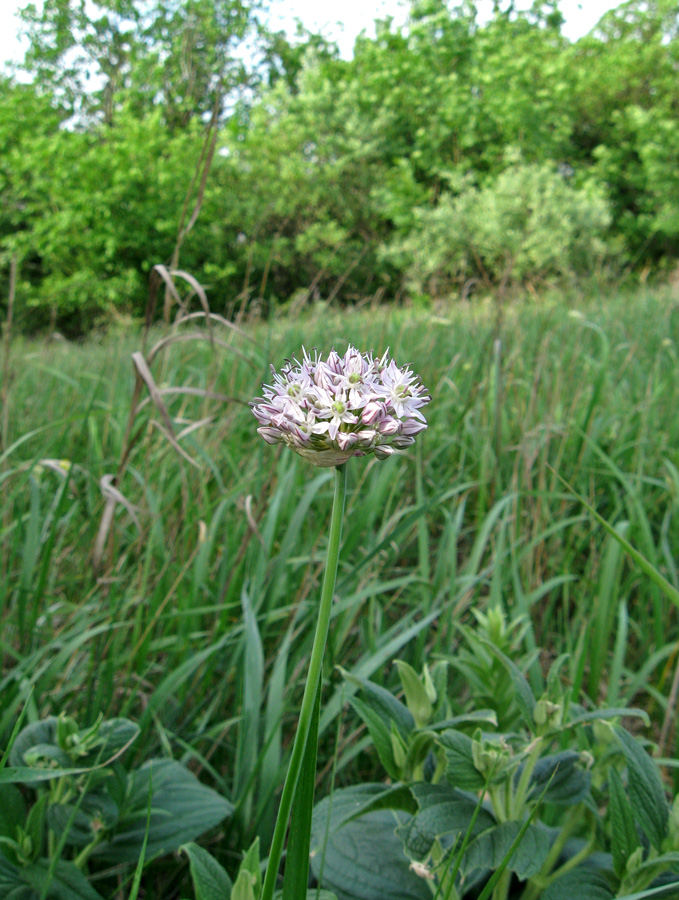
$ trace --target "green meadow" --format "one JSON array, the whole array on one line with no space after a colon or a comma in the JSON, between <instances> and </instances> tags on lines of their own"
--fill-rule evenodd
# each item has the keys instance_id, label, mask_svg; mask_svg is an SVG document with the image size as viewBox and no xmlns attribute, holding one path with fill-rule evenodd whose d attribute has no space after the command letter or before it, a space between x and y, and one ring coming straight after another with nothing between
<instances>
[{"instance_id":1,"label":"green meadow","mask_svg":"<svg viewBox=\"0 0 679 900\"><path fill-rule=\"evenodd\" d=\"M570 697L585 707L640 708L650 716L650 728L630 719L631 730L652 742L668 792L679 788L675 721L678 654L679 424L679 298L668 290L641 290L614 295L515 301L502 310L481 300L438 310L391 307L342 312L322 305L303 315L208 329L194 323L150 333L145 349L155 390L139 381L136 416L129 417L136 384L131 357L142 349L141 331L111 331L77 343L17 338L9 349L4 445L0 459L0 604L1 630L0 734L6 743L21 713L23 726L63 711L85 728L100 715L129 717L142 729L129 759L178 759L234 805L234 813L205 843L230 872L255 837L270 841L313 636L332 495L332 470L316 469L283 447L261 441L248 404L269 377L268 367L311 347L343 350L349 342L411 364L430 391L429 427L411 450L383 462L370 457L351 461L342 549L324 675L316 799L358 781L381 781L385 775L362 723L346 702L354 689L337 667L398 692L397 658L418 670L460 652L463 626L475 626L478 614L501 609L509 631L507 646L537 695L547 669L563 653L559 675ZM176 856L147 868L142 897L187 897L188 865ZM465 671L452 662L446 673L452 713L468 711L471 693ZM129 885L111 869L96 876L112 897L126 897ZM108 527L100 527L107 505L112 515Z\"/></svg>"}]
</instances>

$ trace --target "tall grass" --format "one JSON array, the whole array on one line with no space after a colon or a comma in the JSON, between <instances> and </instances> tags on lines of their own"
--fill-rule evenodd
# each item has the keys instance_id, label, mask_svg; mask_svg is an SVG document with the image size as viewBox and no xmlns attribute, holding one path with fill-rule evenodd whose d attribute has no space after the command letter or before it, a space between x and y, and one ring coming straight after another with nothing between
<instances>
[{"instance_id":1,"label":"tall grass","mask_svg":"<svg viewBox=\"0 0 679 900\"><path fill-rule=\"evenodd\" d=\"M432 393L429 431L422 436L420 451L382 462L355 459L350 466L345 531L326 663L319 769L339 750L333 769L338 780L379 772L375 759L361 752L363 733L344 706L348 692L334 665L392 686L397 682L390 662L398 656L417 668L437 654L455 654L458 623L491 603L527 620L526 645L569 654L567 670L574 694L597 703L644 705L658 735L666 715L679 644L676 610L562 482L566 482L679 589L675 555L679 496L678 305L661 291L581 300L574 315L564 297L506 307L499 346L493 309L481 303L436 314L400 309L341 312L321 308L298 319L247 325L252 344L233 334L229 339L244 357L208 343L175 343L164 356L158 387L179 385L234 398L226 403L200 394L163 395L173 420L210 420L180 440L197 467L182 459L152 423L152 405L139 414L140 433L118 487L127 504L117 503L101 568L93 566L93 546L104 503L100 479L115 471L123 448L135 376L130 360L141 340L134 332L95 337L80 345L19 341L11 349L17 374L7 398L7 444L1 458L2 523L0 533L0 734L6 739L26 702L28 721L64 709L86 724L100 713L131 716L143 726L136 754L175 755L235 802L237 811L214 850L229 867L257 834L267 847L289 748L291 710L297 709L313 631L332 490L330 475L260 441L247 403L268 375L267 363L298 352L301 346L387 348L399 363L410 362ZM151 870L146 897L175 897L167 869ZM672 756L678 743L670 725L663 753ZM541 684L544 659L530 669L534 689ZM452 682L450 693L464 703L465 685Z\"/></svg>"}]
</instances>

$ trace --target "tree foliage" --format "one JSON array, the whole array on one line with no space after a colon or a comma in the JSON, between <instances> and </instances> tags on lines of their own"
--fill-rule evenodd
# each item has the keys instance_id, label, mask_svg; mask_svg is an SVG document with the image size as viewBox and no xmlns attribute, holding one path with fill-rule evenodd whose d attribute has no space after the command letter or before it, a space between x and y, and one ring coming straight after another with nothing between
<instances>
[{"instance_id":1,"label":"tree foliage","mask_svg":"<svg viewBox=\"0 0 679 900\"><path fill-rule=\"evenodd\" d=\"M679 209L679 16L672 0L630 0L606 15L592 33L572 44L563 35L556 2L536 2L528 13L499 2L489 23L480 23L474 1L414 0L405 26L379 20L375 37L359 36L351 60L341 59L334 44L301 28L295 40L265 30L250 0L48 0L23 12L30 43L24 66L34 77L30 85L3 78L0 85L0 259L20 253L23 292L35 326L49 313L80 328L115 309L135 312L143 305L148 267L171 258L184 201L203 150L208 117L216 110L220 131L198 218L181 249L181 262L210 288L213 305L221 311L319 296L353 302L376 295L392 297L410 289L441 297L457 294L470 277L521 284L586 276L605 267L676 265Z\"/></svg>"},{"instance_id":2,"label":"tree foliage","mask_svg":"<svg viewBox=\"0 0 679 900\"><path fill-rule=\"evenodd\" d=\"M605 263L609 251L603 238L611 221L607 205L597 188L590 185L580 188L571 186L559 172L546 164L517 164L506 169L482 188L468 187L455 196L447 192L436 206L416 208L417 223L404 240L393 244L390 251L398 257L414 290L428 295L450 291L451 285L475 283L480 280L489 286L506 284L510 279L541 281L567 278L574 273L591 273Z\"/></svg>"},{"instance_id":3,"label":"tree foliage","mask_svg":"<svg viewBox=\"0 0 679 900\"><path fill-rule=\"evenodd\" d=\"M223 87L233 88L244 80L243 67L234 55L234 50L246 35L252 23L253 5L246 0L83 0L45 0L38 8L33 2L21 12L30 44L23 67L43 84L49 84L67 109L81 120L91 118L113 125L116 111L122 103L130 105L140 116L153 107L162 109L165 125L172 132L212 109L215 92Z\"/></svg>"}]
</instances>

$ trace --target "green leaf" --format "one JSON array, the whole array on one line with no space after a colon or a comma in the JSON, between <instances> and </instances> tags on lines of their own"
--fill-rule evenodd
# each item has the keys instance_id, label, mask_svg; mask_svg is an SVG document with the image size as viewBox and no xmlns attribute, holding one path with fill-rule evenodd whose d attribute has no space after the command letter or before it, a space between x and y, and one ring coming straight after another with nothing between
<instances>
[{"instance_id":1,"label":"green leaf","mask_svg":"<svg viewBox=\"0 0 679 900\"><path fill-rule=\"evenodd\" d=\"M349 697L349 703L366 725L371 738L382 764L388 775L397 781L400 777L400 771L395 761L390 730L380 715L372 708L357 697Z\"/></svg>"},{"instance_id":2,"label":"green leaf","mask_svg":"<svg viewBox=\"0 0 679 900\"><path fill-rule=\"evenodd\" d=\"M396 726L392 721L391 730L391 746L394 759L396 766L399 771L404 771L408 753L408 745L404 739L397 730Z\"/></svg>"},{"instance_id":3,"label":"green leaf","mask_svg":"<svg viewBox=\"0 0 679 900\"><path fill-rule=\"evenodd\" d=\"M107 719L102 723L97 736L97 744L91 752L84 758L84 762L89 765L95 765L106 761L120 753L123 749L131 745L140 733L140 728L136 723L124 718Z\"/></svg>"},{"instance_id":4,"label":"green leaf","mask_svg":"<svg viewBox=\"0 0 679 900\"><path fill-rule=\"evenodd\" d=\"M510 850L521 829L521 823L516 821L508 821L486 831L475 839L469 846L462 861L461 870L467 875L475 870L494 870L499 867ZM533 876L539 872L549 853L551 845L550 835L545 828L531 823L525 831L519 844L513 852L507 864L507 868L515 872L520 879L524 880Z\"/></svg>"},{"instance_id":5,"label":"green leaf","mask_svg":"<svg viewBox=\"0 0 679 900\"><path fill-rule=\"evenodd\" d=\"M34 850L34 854L33 858L37 857L41 852L45 830L45 824L49 795L45 793L34 803L27 816L25 827L26 834L30 837Z\"/></svg>"},{"instance_id":6,"label":"green leaf","mask_svg":"<svg viewBox=\"0 0 679 900\"><path fill-rule=\"evenodd\" d=\"M513 852L519 848L523 838L527 832L532 826L532 821L536 814L548 786L547 786L530 811L528 815L521 824L517 834L497 868L492 873L479 895L478 900L489 900L491 894L504 874L507 865L513 857Z\"/></svg>"},{"instance_id":7,"label":"green leaf","mask_svg":"<svg viewBox=\"0 0 679 900\"><path fill-rule=\"evenodd\" d=\"M666 884L653 888L648 888L630 895L619 896L619 900L675 900L679 895L679 880Z\"/></svg>"},{"instance_id":8,"label":"green leaf","mask_svg":"<svg viewBox=\"0 0 679 900\"><path fill-rule=\"evenodd\" d=\"M60 778L64 776L81 775L89 771L87 768L61 768L61 767L46 769L27 767L7 767L0 772L0 784L35 784Z\"/></svg>"},{"instance_id":9,"label":"green leaf","mask_svg":"<svg viewBox=\"0 0 679 900\"><path fill-rule=\"evenodd\" d=\"M533 714L536 703L533 693L527 680L516 664L510 659L497 647L489 641L483 640L483 645L496 656L508 672L513 685L518 708L524 724L531 732L535 725Z\"/></svg>"},{"instance_id":10,"label":"green leaf","mask_svg":"<svg viewBox=\"0 0 679 900\"><path fill-rule=\"evenodd\" d=\"M607 879L601 872L581 866L566 873L555 880L540 896L540 900L582 900L612 900L615 896L610 887Z\"/></svg>"},{"instance_id":11,"label":"green leaf","mask_svg":"<svg viewBox=\"0 0 679 900\"><path fill-rule=\"evenodd\" d=\"M639 864L634 870L634 876L638 873L650 873L653 879L668 871L675 873L679 872L679 851L670 851L649 859Z\"/></svg>"},{"instance_id":12,"label":"green leaf","mask_svg":"<svg viewBox=\"0 0 679 900\"><path fill-rule=\"evenodd\" d=\"M445 777L449 784L456 788L475 791L482 789L486 781L474 765L472 749L473 741L470 737L458 731L447 730L439 738L439 742L444 749L447 762Z\"/></svg>"},{"instance_id":13,"label":"green leaf","mask_svg":"<svg viewBox=\"0 0 679 900\"><path fill-rule=\"evenodd\" d=\"M195 895L195 900L230 900L232 888L232 883L227 873L218 861L205 849L190 841L179 849L186 854L189 860L190 869Z\"/></svg>"},{"instance_id":14,"label":"green leaf","mask_svg":"<svg viewBox=\"0 0 679 900\"><path fill-rule=\"evenodd\" d=\"M611 825L611 848L615 873L620 879L624 875L628 859L640 844L639 837L636 830L632 808L624 790L622 781L617 771L612 766L609 771L609 788L610 800L609 809Z\"/></svg>"},{"instance_id":15,"label":"green leaf","mask_svg":"<svg viewBox=\"0 0 679 900\"><path fill-rule=\"evenodd\" d=\"M406 813L387 810L377 810L353 819L355 813L384 793L382 785L360 785L335 792L331 798L326 798L319 803L314 811L311 866L314 876L318 878L323 861L323 887L335 893L340 900L431 900L431 894L427 885L409 869L410 862L403 852L401 842L395 833L395 826L407 823L409 817ZM328 839L324 848L327 827Z\"/></svg>"},{"instance_id":16,"label":"green leaf","mask_svg":"<svg viewBox=\"0 0 679 900\"><path fill-rule=\"evenodd\" d=\"M614 731L628 764L628 787L630 803L635 817L655 848L660 850L668 829L669 809L661 779L655 763L637 740L621 727L615 727Z\"/></svg>"},{"instance_id":17,"label":"green leaf","mask_svg":"<svg viewBox=\"0 0 679 900\"><path fill-rule=\"evenodd\" d=\"M44 896L46 900L102 900L101 896L90 884L85 877L73 863L59 860L54 868L54 872L50 880L50 861L46 859L40 859L34 863L16 870L18 879L33 889L32 898ZM4 886L4 869L0 874L0 887ZM27 898L32 895L26 894Z\"/></svg>"},{"instance_id":18,"label":"green leaf","mask_svg":"<svg viewBox=\"0 0 679 900\"><path fill-rule=\"evenodd\" d=\"M341 673L346 680L361 687L364 692L364 701L373 711L377 713L390 731L393 722L402 738L406 739L415 728L415 722L413 716L406 706L396 699L390 692L366 678L354 675L338 666Z\"/></svg>"},{"instance_id":19,"label":"green leaf","mask_svg":"<svg viewBox=\"0 0 679 900\"><path fill-rule=\"evenodd\" d=\"M438 696L438 693L430 672L429 666L425 663L423 667L423 682L427 697L431 704L435 704ZM446 665L444 662L444 668Z\"/></svg>"},{"instance_id":20,"label":"green leaf","mask_svg":"<svg viewBox=\"0 0 679 900\"><path fill-rule=\"evenodd\" d=\"M407 663L401 660L395 660L405 695L407 707L414 719L417 727L421 728L429 722L433 712L433 707L424 683L413 668Z\"/></svg>"},{"instance_id":21,"label":"green leaf","mask_svg":"<svg viewBox=\"0 0 679 900\"><path fill-rule=\"evenodd\" d=\"M259 839L258 836L248 850L241 862L236 880L233 887L230 900L258 900L261 893L261 872L259 864Z\"/></svg>"},{"instance_id":22,"label":"green leaf","mask_svg":"<svg viewBox=\"0 0 679 900\"><path fill-rule=\"evenodd\" d=\"M255 893L256 878L252 873L246 870L241 870L238 875L232 889L230 900L256 900L259 895Z\"/></svg>"},{"instance_id":23,"label":"green leaf","mask_svg":"<svg viewBox=\"0 0 679 900\"><path fill-rule=\"evenodd\" d=\"M16 895L16 900L37 900L37 896L31 888L27 886L21 875L21 869L0 853L0 896L4 898L13 897Z\"/></svg>"},{"instance_id":24,"label":"green leaf","mask_svg":"<svg viewBox=\"0 0 679 900\"><path fill-rule=\"evenodd\" d=\"M260 842L258 836L253 842L244 856L239 868L239 875L242 873L249 873L254 880L255 891L258 897L261 892L262 883L262 879L260 863Z\"/></svg>"},{"instance_id":25,"label":"green leaf","mask_svg":"<svg viewBox=\"0 0 679 900\"><path fill-rule=\"evenodd\" d=\"M113 828L118 819L118 807L108 794L102 791L83 796L77 809L71 804L55 804L50 806L47 815L48 825L59 838L68 826L69 831L66 843L72 846L84 847L94 839L97 829L102 826L108 829Z\"/></svg>"},{"instance_id":26,"label":"green leaf","mask_svg":"<svg viewBox=\"0 0 679 900\"><path fill-rule=\"evenodd\" d=\"M25 755L31 751L46 755L49 754L49 758L56 759L61 767L69 767L73 760L59 747L57 741L57 731L58 719L53 716L30 724L23 729L16 738L10 753L9 762L11 767L30 767Z\"/></svg>"},{"instance_id":27,"label":"green leaf","mask_svg":"<svg viewBox=\"0 0 679 900\"><path fill-rule=\"evenodd\" d=\"M331 891L325 890L320 890L316 888L308 889L305 895L307 900L338 900L337 895ZM282 891L277 891L274 895L274 900L282 900Z\"/></svg>"},{"instance_id":28,"label":"green leaf","mask_svg":"<svg viewBox=\"0 0 679 900\"><path fill-rule=\"evenodd\" d=\"M565 751L540 758L536 763L530 783L532 788L530 795L531 799L542 793L546 786L543 801L562 805L574 805L584 800L589 792L591 781L591 774L580 767L580 754L574 751ZM523 765L516 771L519 778L523 769Z\"/></svg>"},{"instance_id":29,"label":"green leaf","mask_svg":"<svg viewBox=\"0 0 679 900\"><path fill-rule=\"evenodd\" d=\"M71 769L74 761L78 763L79 770L90 768L109 761L125 747L132 743L139 733L139 727L129 720L122 718L112 719L102 722L98 730L96 742L92 750L75 759L58 744L57 735L59 728L59 719L52 716L29 725L20 732L15 741L10 754L10 764L14 769L28 766L26 755L31 752L43 755L51 760L56 760L60 768Z\"/></svg>"},{"instance_id":30,"label":"green leaf","mask_svg":"<svg viewBox=\"0 0 679 900\"><path fill-rule=\"evenodd\" d=\"M313 712L295 793L291 818L283 882L282 900L296 900L306 892L309 880L309 858L318 744L318 729L322 683L322 674L317 685Z\"/></svg>"},{"instance_id":31,"label":"green leaf","mask_svg":"<svg viewBox=\"0 0 679 900\"><path fill-rule=\"evenodd\" d=\"M431 784L422 782L410 785L410 789L418 804L418 811L406 825L401 826L398 830L409 856L419 860L426 858L435 842L439 841L444 847L452 845L458 836L466 833L469 828L476 810L478 798L443 784ZM496 824L495 819L489 811L483 808L479 811L471 833L477 835Z\"/></svg>"},{"instance_id":32,"label":"green leaf","mask_svg":"<svg viewBox=\"0 0 679 900\"><path fill-rule=\"evenodd\" d=\"M437 737L435 733L426 731L421 731L414 734L411 739L407 754L405 771L407 780L412 781L416 781L421 779L422 768L434 746Z\"/></svg>"},{"instance_id":33,"label":"green leaf","mask_svg":"<svg viewBox=\"0 0 679 900\"><path fill-rule=\"evenodd\" d=\"M261 638L254 609L244 586L241 593L245 640L244 653L242 697L242 719L238 732L235 775L236 789L239 795L248 789L253 769L257 762L259 748L260 720L262 705L264 666L264 658ZM246 820L250 814L250 793L248 790L244 813Z\"/></svg>"},{"instance_id":34,"label":"green leaf","mask_svg":"<svg viewBox=\"0 0 679 900\"><path fill-rule=\"evenodd\" d=\"M47 820L50 829L60 838L63 834L65 829L68 828L68 834L65 840L65 844L74 847L83 848L94 839L94 833L91 826L91 818L81 809L74 809L73 805L61 804L51 805L48 811Z\"/></svg>"},{"instance_id":35,"label":"green leaf","mask_svg":"<svg viewBox=\"0 0 679 900\"><path fill-rule=\"evenodd\" d=\"M233 811L233 805L213 790L201 784L189 770L175 761L163 759L149 761L128 776L127 792L124 807L120 812L120 819L111 838L94 851L97 857L110 862L137 862L146 829L146 814L150 782L152 786L151 816L147 848L147 859L172 852L217 825Z\"/></svg>"},{"instance_id":36,"label":"green leaf","mask_svg":"<svg viewBox=\"0 0 679 900\"><path fill-rule=\"evenodd\" d=\"M567 723L565 723L564 728L569 728L578 725L594 721L601 721L615 718L628 717L641 719L646 726L650 725L650 719L646 711L638 708L608 708L581 713L572 716Z\"/></svg>"},{"instance_id":37,"label":"green leaf","mask_svg":"<svg viewBox=\"0 0 679 900\"><path fill-rule=\"evenodd\" d=\"M36 745L49 744L56 746L57 717L49 717L30 724L21 731L14 742L9 759L10 766L18 767L27 765L25 758L25 753Z\"/></svg>"},{"instance_id":38,"label":"green leaf","mask_svg":"<svg viewBox=\"0 0 679 900\"><path fill-rule=\"evenodd\" d=\"M441 731L447 729L457 729L459 726L468 725L489 724L495 728L498 726L497 715L493 710L477 710L462 714L440 722L433 723L429 726L429 730L436 731Z\"/></svg>"},{"instance_id":39,"label":"green leaf","mask_svg":"<svg viewBox=\"0 0 679 900\"><path fill-rule=\"evenodd\" d=\"M384 810L397 810L413 816L417 811L418 806L409 785L400 784L389 786L368 783L345 789L343 797L355 790L356 795L353 803L345 802L343 818L333 816L333 825L336 829L356 819L364 816L372 812ZM314 815L313 834L317 826L317 814L315 809ZM312 844L312 856L315 851Z\"/></svg>"},{"instance_id":40,"label":"green leaf","mask_svg":"<svg viewBox=\"0 0 679 900\"><path fill-rule=\"evenodd\" d=\"M25 823L27 813L25 800L18 788L11 784L0 784L0 836L11 837L15 837L15 827L18 825L23 827Z\"/></svg>"}]
</instances>

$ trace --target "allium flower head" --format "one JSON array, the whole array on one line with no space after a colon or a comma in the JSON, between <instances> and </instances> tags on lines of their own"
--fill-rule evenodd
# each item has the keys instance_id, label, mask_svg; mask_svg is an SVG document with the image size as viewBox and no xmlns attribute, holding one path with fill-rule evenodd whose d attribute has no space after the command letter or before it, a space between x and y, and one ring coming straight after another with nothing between
<instances>
[{"instance_id":1,"label":"allium flower head","mask_svg":"<svg viewBox=\"0 0 679 900\"><path fill-rule=\"evenodd\" d=\"M377 359L350 346L343 357L333 350L324 361L315 350L312 355L303 349L301 362L293 358L278 372L272 367L272 384L263 386L263 396L250 404L260 425L258 431L269 444L282 442L318 466L338 466L351 457L373 453L381 460L414 443L415 435L428 427L421 409L431 401L426 390L408 367L400 368L385 354Z\"/></svg>"}]
</instances>

